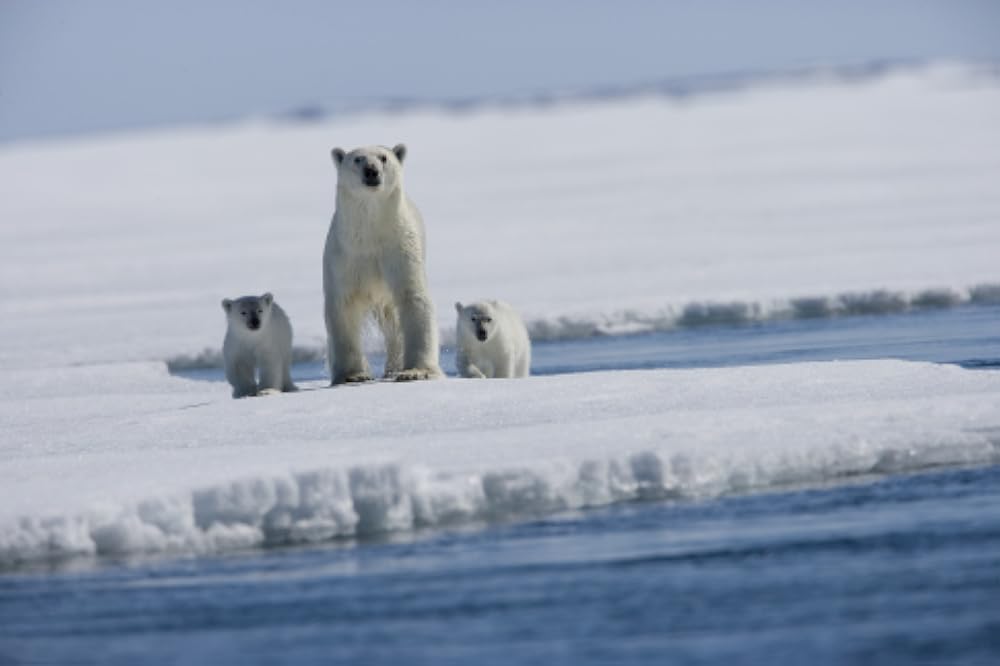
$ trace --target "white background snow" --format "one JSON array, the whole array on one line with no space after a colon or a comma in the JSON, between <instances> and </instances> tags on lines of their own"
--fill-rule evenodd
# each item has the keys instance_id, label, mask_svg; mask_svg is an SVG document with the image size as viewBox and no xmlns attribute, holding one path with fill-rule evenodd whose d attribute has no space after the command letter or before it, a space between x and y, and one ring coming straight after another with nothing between
<instances>
[{"instance_id":1,"label":"white background snow","mask_svg":"<svg viewBox=\"0 0 1000 666\"><path fill-rule=\"evenodd\" d=\"M540 337L669 326L692 304L726 304L766 317L805 297L836 305L841 294L888 290L906 299L930 290L967 300L975 286L1000 283L1000 82L989 69L942 64L854 82L828 77L680 100L651 96L537 107L371 114L311 124L249 123L12 145L0 150L0 365L0 563L70 553L209 550L500 517L649 496L695 496L941 463L994 462L1000 442L1000 374L891 361L575 375L492 382L460 381L323 389L319 382L298 394L233 402L226 385L170 376L165 362L218 351L224 330L221 298L272 290L291 318L299 347L322 348L320 257L336 189L330 147L407 142L407 187L428 221L430 282L442 330L452 329L453 301L498 296L518 306Z\"/></svg>"}]
</instances>

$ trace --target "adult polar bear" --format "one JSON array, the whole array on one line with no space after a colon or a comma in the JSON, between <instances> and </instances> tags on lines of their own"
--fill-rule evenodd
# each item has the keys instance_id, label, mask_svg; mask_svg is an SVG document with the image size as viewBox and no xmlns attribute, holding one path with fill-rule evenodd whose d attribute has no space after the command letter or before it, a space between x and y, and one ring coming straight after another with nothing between
<instances>
[{"instance_id":1,"label":"adult polar bear","mask_svg":"<svg viewBox=\"0 0 1000 666\"><path fill-rule=\"evenodd\" d=\"M323 261L325 313L332 384L367 381L372 379L361 341L363 323L368 313L373 314L383 333L387 354L385 377L403 381L443 377L440 367L437 330L432 301L428 292L425 265L425 234L422 218L403 190L402 167L407 148L400 144L391 149L379 146L358 148L348 153L337 147L331 152L338 174L336 209L327 236Z\"/></svg>"}]
</instances>

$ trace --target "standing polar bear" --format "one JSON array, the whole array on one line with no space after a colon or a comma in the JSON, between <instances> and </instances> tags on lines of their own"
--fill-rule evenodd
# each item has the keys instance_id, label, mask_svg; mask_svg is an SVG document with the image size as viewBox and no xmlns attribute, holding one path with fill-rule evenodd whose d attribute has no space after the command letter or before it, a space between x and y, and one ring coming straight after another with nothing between
<instances>
[{"instance_id":1,"label":"standing polar bear","mask_svg":"<svg viewBox=\"0 0 1000 666\"><path fill-rule=\"evenodd\" d=\"M296 391L290 372L292 353L292 329L287 316L269 292L259 296L247 296L236 299L223 299L222 306L227 318L227 330L223 345L223 355L226 377L233 389L233 398ZM259 369L259 383L256 377Z\"/></svg>"},{"instance_id":2,"label":"standing polar bear","mask_svg":"<svg viewBox=\"0 0 1000 666\"><path fill-rule=\"evenodd\" d=\"M523 322L517 312L508 304L502 301L488 300L464 306L458 301L455 305L458 317L456 334L457 350L456 359L457 371L462 377L481 378L507 378L528 376L531 362L530 338Z\"/></svg>"},{"instance_id":3,"label":"standing polar bear","mask_svg":"<svg viewBox=\"0 0 1000 666\"><path fill-rule=\"evenodd\" d=\"M386 347L385 377L404 381L442 377L433 305L428 292L425 264L425 231L420 213L403 191L402 167L407 148L400 144L391 149L380 146L358 148L348 153L337 147L331 153L338 172L336 208L326 240L323 262L325 317L332 384L369 381L372 377L362 347L362 327L367 314L373 315L383 334Z\"/></svg>"}]
</instances>

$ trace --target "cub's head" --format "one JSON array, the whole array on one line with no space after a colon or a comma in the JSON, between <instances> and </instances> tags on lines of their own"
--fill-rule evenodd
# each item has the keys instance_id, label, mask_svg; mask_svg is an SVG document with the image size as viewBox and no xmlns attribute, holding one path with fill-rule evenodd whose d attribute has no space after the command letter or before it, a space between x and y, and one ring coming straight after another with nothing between
<instances>
[{"instance_id":1,"label":"cub's head","mask_svg":"<svg viewBox=\"0 0 1000 666\"><path fill-rule=\"evenodd\" d=\"M401 186L402 176L402 163L406 155L406 147L401 143L391 149L381 146L373 146L358 148L346 153L341 147L332 149L331 154L338 171L338 188L347 188L355 192L373 195L389 193Z\"/></svg>"},{"instance_id":2,"label":"cub's head","mask_svg":"<svg viewBox=\"0 0 1000 666\"><path fill-rule=\"evenodd\" d=\"M460 302L456 302L455 306L458 317L458 325L459 335L465 334L470 335L482 342L487 341L495 332L494 314L491 306L483 301L464 306Z\"/></svg>"},{"instance_id":3,"label":"cub's head","mask_svg":"<svg viewBox=\"0 0 1000 666\"><path fill-rule=\"evenodd\" d=\"M222 307L226 314L230 328L243 333L254 333L264 328L268 322L272 312L273 296L270 292L259 296L247 296L235 299L223 299Z\"/></svg>"}]
</instances>

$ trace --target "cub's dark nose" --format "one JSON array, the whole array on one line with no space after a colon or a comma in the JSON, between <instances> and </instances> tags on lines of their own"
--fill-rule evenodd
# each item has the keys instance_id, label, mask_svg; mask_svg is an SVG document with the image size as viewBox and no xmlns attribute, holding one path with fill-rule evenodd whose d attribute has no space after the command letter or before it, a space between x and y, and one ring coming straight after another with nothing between
<instances>
[{"instance_id":1,"label":"cub's dark nose","mask_svg":"<svg viewBox=\"0 0 1000 666\"><path fill-rule=\"evenodd\" d=\"M487 333L485 329L479 328L476 332L476 336L478 340L483 341L487 341Z\"/></svg>"},{"instance_id":2,"label":"cub's dark nose","mask_svg":"<svg viewBox=\"0 0 1000 666\"><path fill-rule=\"evenodd\" d=\"M256 330L260 328L261 323L259 319L255 317L249 320L248 324L248 328L252 330Z\"/></svg>"}]
</instances>

